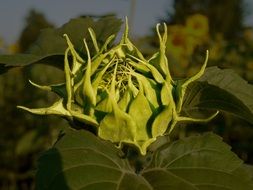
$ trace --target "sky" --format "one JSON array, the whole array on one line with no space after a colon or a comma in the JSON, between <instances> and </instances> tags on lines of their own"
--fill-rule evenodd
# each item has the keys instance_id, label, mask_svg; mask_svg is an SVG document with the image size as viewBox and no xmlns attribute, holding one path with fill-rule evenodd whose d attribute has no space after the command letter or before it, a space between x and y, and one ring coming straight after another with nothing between
<instances>
[{"instance_id":1,"label":"sky","mask_svg":"<svg viewBox=\"0 0 253 190\"><path fill-rule=\"evenodd\" d=\"M72 18L82 15L89 14L93 15L97 14L116 13L118 17L124 19L125 16L130 17L131 10L131 2L135 2L135 7L133 17L134 21L130 29L133 36L140 36L145 35L151 32L151 28L155 26L159 19L164 17L167 15L167 11L173 11L172 4L173 0L0 0L0 36L9 44L14 43L18 38L25 23L25 19L30 9L35 9L40 12L45 14L46 18L51 22L57 26L60 26L67 22ZM253 0L245 0L247 3L247 7L249 14L245 21L246 24L253 26Z\"/></svg>"}]
</instances>

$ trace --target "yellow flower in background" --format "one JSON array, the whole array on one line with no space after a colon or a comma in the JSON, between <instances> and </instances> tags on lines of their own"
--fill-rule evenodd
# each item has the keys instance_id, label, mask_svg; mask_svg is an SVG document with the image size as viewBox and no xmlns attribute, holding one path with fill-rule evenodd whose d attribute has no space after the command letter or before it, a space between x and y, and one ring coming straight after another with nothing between
<instances>
[{"instance_id":1,"label":"yellow flower in background","mask_svg":"<svg viewBox=\"0 0 253 190\"><path fill-rule=\"evenodd\" d=\"M168 38L166 46L167 46L168 53L173 55L177 59L183 56L185 51L185 47L187 46L187 35L186 35L184 26L180 25L172 25L168 26Z\"/></svg>"},{"instance_id":2,"label":"yellow flower in background","mask_svg":"<svg viewBox=\"0 0 253 190\"><path fill-rule=\"evenodd\" d=\"M170 59L170 63L173 64L173 71L176 75L180 76L185 74L184 70L188 67L190 63L189 61L198 47L203 45L207 43L209 39L209 26L208 19L206 16L200 14L196 14L189 16L186 20L186 25L168 25L168 35L167 48L166 52Z\"/></svg>"},{"instance_id":3,"label":"yellow flower in background","mask_svg":"<svg viewBox=\"0 0 253 190\"><path fill-rule=\"evenodd\" d=\"M227 44L225 40L224 39L223 35L221 33L217 33L215 36L214 40L212 40L210 48L210 59L213 60L217 61L217 60L221 59L224 54L225 48L225 47Z\"/></svg>"},{"instance_id":4,"label":"yellow flower in background","mask_svg":"<svg viewBox=\"0 0 253 190\"><path fill-rule=\"evenodd\" d=\"M15 54L20 52L20 48L18 43L14 43L16 44L12 44L8 46L8 51L7 49L8 53L13 54Z\"/></svg>"},{"instance_id":5,"label":"yellow flower in background","mask_svg":"<svg viewBox=\"0 0 253 190\"><path fill-rule=\"evenodd\" d=\"M6 44L4 40L0 37L0 53L13 54L20 53L19 43L12 44L10 45Z\"/></svg>"},{"instance_id":6,"label":"yellow flower in background","mask_svg":"<svg viewBox=\"0 0 253 190\"><path fill-rule=\"evenodd\" d=\"M188 36L185 29L185 26L181 25L169 25L168 28L168 37L166 45L167 46L166 51L168 56L170 60L170 64L174 64L172 69L174 74L180 77L182 73L182 69L184 69L188 66L189 62L188 60L188 56L192 54L194 48L189 48L192 46L189 42Z\"/></svg>"},{"instance_id":7,"label":"yellow flower in background","mask_svg":"<svg viewBox=\"0 0 253 190\"><path fill-rule=\"evenodd\" d=\"M196 14L189 16L186 20L186 28L189 34L194 36L195 37L199 39L208 39L209 30L209 26L208 19L207 17L201 14Z\"/></svg>"},{"instance_id":8,"label":"yellow flower in background","mask_svg":"<svg viewBox=\"0 0 253 190\"><path fill-rule=\"evenodd\" d=\"M209 28L208 19L206 16L199 14L195 14L193 15L188 17L186 21L186 25L185 26L181 25L172 25L168 26L168 40L167 45L169 54L171 52L175 58L179 58L183 56L188 56L192 55L196 46L200 45L207 41L209 38Z\"/></svg>"}]
</instances>

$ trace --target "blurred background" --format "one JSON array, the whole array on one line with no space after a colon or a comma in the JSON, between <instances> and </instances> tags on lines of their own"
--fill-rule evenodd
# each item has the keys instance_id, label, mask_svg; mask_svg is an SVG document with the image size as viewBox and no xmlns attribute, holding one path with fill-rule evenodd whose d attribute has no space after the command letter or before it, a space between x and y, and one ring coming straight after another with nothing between
<instances>
[{"instance_id":1,"label":"blurred background","mask_svg":"<svg viewBox=\"0 0 253 190\"><path fill-rule=\"evenodd\" d=\"M178 78L190 76L198 70L203 62L206 49L210 50L210 57L208 66L218 66L222 68L231 68L250 83L253 84L253 1L249 0L158 0L77 0L73 1L61 0L25 0L21 1L16 0L0 1L0 54L24 53L37 38L41 29L51 27L58 27L75 17L86 16L97 18L109 15L114 15L123 19L128 15L132 39L145 55L150 56L159 46L154 28L157 22L165 22L168 27L167 57L174 77ZM24 68L15 68L0 76L0 189L7 190L18 189L23 190L34 189L34 176L36 165L36 160L42 152L53 145L61 129L68 125L64 120L56 117L34 116L16 109L16 105L24 105L30 107L37 107L49 105L57 98L52 94L37 90L28 83L29 78L39 84L49 84L64 81L63 73L56 68L42 65L35 65ZM207 125L193 125L181 126L177 132L179 138L198 132L213 131L222 136L236 154L248 164L253 164L253 126L242 120L223 113Z\"/></svg>"}]
</instances>

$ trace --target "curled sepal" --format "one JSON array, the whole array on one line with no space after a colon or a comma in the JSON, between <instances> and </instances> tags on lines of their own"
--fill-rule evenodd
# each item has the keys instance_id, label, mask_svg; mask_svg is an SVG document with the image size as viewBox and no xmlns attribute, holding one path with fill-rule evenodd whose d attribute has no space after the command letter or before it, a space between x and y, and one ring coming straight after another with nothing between
<instances>
[{"instance_id":1,"label":"curled sepal","mask_svg":"<svg viewBox=\"0 0 253 190\"><path fill-rule=\"evenodd\" d=\"M20 106L16 106L19 108L27 111L34 114L43 115L48 115L52 114L55 115L59 115L67 117L72 117L71 113L66 109L65 108L63 104L63 99L60 99L51 106L47 108L41 108L31 109L26 107Z\"/></svg>"},{"instance_id":2,"label":"curled sepal","mask_svg":"<svg viewBox=\"0 0 253 190\"><path fill-rule=\"evenodd\" d=\"M92 118L92 117L79 113L76 111L69 110L65 109L64 105L63 104L63 99L60 99L51 106L47 108L41 108L31 109L26 107L20 106L16 106L19 108L27 111L34 114L41 115L59 115L67 118L71 120L74 118L80 120L85 123L94 126L98 126L98 125L97 121Z\"/></svg>"},{"instance_id":3,"label":"curled sepal","mask_svg":"<svg viewBox=\"0 0 253 190\"><path fill-rule=\"evenodd\" d=\"M164 135L164 134L169 126L170 123L173 119L173 110L174 112L172 105L167 105L169 106L165 106L163 110L157 115L152 125L152 137L156 138L156 137Z\"/></svg>"},{"instance_id":4,"label":"curled sepal","mask_svg":"<svg viewBox=\"0 0 253 190\"><path fill-rule=\"evenodd\" d=\"M113 111L113 113L107 114L101 122L99 128L98 136L106 140L110 140L112 142L116 143L125 142L132 143L134 142L136 126L134 122L129 115L124 112L120 110L121 111Z\"/></svg>"},{"instance_id":5,"label":"curled sepal","mask_svg":"<svg viewBox=\"0 0 253 190\"><path fill-rule=\"evenodd\" d=\"M103 139L111 141L111 142L119 144L119 148L120 147L122 143L132 144L136 146L139 150L142 155L145 155L147 151L148 146L155 141L155 138L149 138L143 133L147 133L146 128L144 129L145 130L141 129L143 131L138 131L139 129L135 121L134 120L129 114L121 110L114 102L113 110L111 114L106 115L100 123L98 130L98 136Z\"/></svg>"},{"instance_id":6,"label":"curled sepal","mask_svg":"<svg viewBox=\"0 0 253 190\"><path fill-rule=\"evenodd\" d=\"M71 72L71 73L75 75L81 67L84 62L84 61L79 55L74 48L74 46L70 40L67 34L62 35L65 37L68 45L69 50L70 50L72 55L73 61Z\"/></svg>"},{"instance_id":7,"label":"curled sepal","mask_svg":"<svg viewBox=\"0 0 253 190\"><path fill-rule=\"evenodd\" d=\"M97 70L97 69L104 60L106 58L107 54L99 54L99 55L95 57L92 61L91 70L91 74L89 75L93 75Z\"/></svg>"},{"instance_id":8,"label":"curled sepal","mask_svg":"<svg viewBox=\"0 0 253 190\"><path fill-rule=\"evenodd\" d=\"M97 104L95 109L99 111L101 111L107 113L111 113L113 109L112 107L112 103L111 100L108 95L108 92L106 92L104 96L107 96L103 99Z\"/></svg>"},{"instance_id":9,"label":"curled sepal","mask_svg":"<svg viewBox=\"0 0 253 190\"><path fill-rule=\"evenodd\" d=\"M116 93L115 91L116 79L117 63L114 69L114 72L111 81L110 90L109 92L107 88L105 89L106 95L106 97L100 101L96 107L96 110L102 111L107 113L111 113L113 110L113 104L116 104ZM95 88L96 89L101 77L103 76L104 72L106 72L107 68L110 64L109 62L108 65L101 71L97 77L97 80L94 81L93 85Z\"/></svg>"},{"instance_id":10,"label":"curled sepal","mask_svg":"<svg viewBox=\"0 0 253 190\"><path fill-rule=\"evenodd\" d=\"M113 61L114 63L114 58L112 58L110 62L106 64L106 66L100 71L98 73L95 78L94 78L92 82L92 86L94 91L94 95L97 95L97 91L100 83L102 80L104 75L108 69L109 67L112 63ZM94 63L92 65L95 63L97 62L92 62Z\"/></svg>"},{"instance_id":11,"label":"curled sepal","mask_svg":"<svg viewBox=\"0 0 253 190\"><path fill-rule=\"evenodd\" d=\"M192 122L190 121L195 122L207 122L211 120L217 116L219 112L220 111L216 111L215 113L210 116L206 118L194 118L179 116L177 119L177 121L183 121L187 122L185 121L189 121Z\"/></svg>"},{"instance_id":12,"label":"curled sepal","mask_svg":"<svg viewBox=\"0 0 253 190\"><path fill-rule=\"evenodd\" d=\"M133 144L134 141L135 143L136 125L134 121L128 114L120 109L114 99L112 99L113 97L109 93L109 97L111 100L113 108L112 112L106 115L100 123L100 124L98 132L98 136L106 140L110 140L112 142L122 144L120 143L125 142Z\"/></svg>"},{"instance_id":13,"label":"curled sepal","mask_svg":"<svg viewBox=\"0 0 253 190\"><path fill-rule=\"evenodd\" d=\"M136 144L134 145L138 147L141 154L142 155L146 155L148 147L155 141L156 141L156 138L150 138L146 141L139 141L133 144Z\"/></svg>"},{"instance_id":14,"label":"curled sepal","mask_svg":"<svg viewBox=\"0 0 253 190\"><path fill-rule=\"evenodd\" d=\"M192 82L197 80L198 79L204 74L206 66L207 66L207 64L209 56L209 52L207 49L206 54L206 55L204 63L199 71L200 72L198 72L193 76L187 79L186 80L183 84L182 87L185 88Z\"/></svg>"},{"instance_id":15,"label":"curled sepal","mask_svg":"<svg viewBox=\"0 0 253 190\"><path fill-rule=\"evenodd\" d=\"M40 85L35 83L30 80L28 81L34 86L42 90L49 91L51 91L55 93L64 99L67 99L66 84L64 83L47 86L45 85Z\"/></svg>"},{"instance_id":16,"label":"curled sepal","mask_svg":"<svg viewBox=\"0 0 253 190\"><path fill-rule=\"evenodd\" d=\"M161 101L164 106L166 106L173 103L173 100L171 94L172 90L172 86L169 84L165 82L164 83L161 90Z\"/></svg>"},{"instance_id":17,"label":"curled sepal","mask_svg":"<svg viewBox=\"0 0 253 190\"><path fill-rule=\"evenodd\" d=\"M133 95L129 88L127 88L124 93L123 96L118 103L119 108L123 111L126 112L128 109L130 101L133 99Z\"/></svg>"},{"instance_id":18,"label":"curled sepal","mask_svg":"<svg viewBox=\"0 0 253 190\"><path fill-rule=\"evenodd\" d=\"M65 52L64 63L64 68L66 84L67 98L67 102L66 104L67 110L71 110L71 106L73 93L73 81L74 83L73 77L71 73L71 72L68 59L68 53L70 50L68 47Z\"/></svg>"},{"instance_id":19,"label":"curled sepal","mask_svg":"<svg viewBox=\"0 0 253 190\"><path fill-rule=\"evenodd\" d=\"M176 124L176 123L181 121L182 122L207 122L211 120L217 116L219 112L220 111L216 111L216 112L207 118L194 118L186 117L175 115L174 116L175 119L173 121L170 126L170 128L168 132L169 135L173 130Z\"/></svg>"},{"instance_id":20,"label":"curled sepal","mask_svg":"<svg viewBox=\"0 0 253 190\"><path fill-rule=\"evenodd\" d=\"M160 84L164 82L165 81L163 77L160 73L153 65L149 64L145 65L150 69L150 71L152 74L156 82L160 83Z\"/></svg>"},{"instance_id":21,"label":"curled sepal","mask_svg":"<svg viewBox=\"0 0 253 190\"><path fill-rule=\"evenodd\" d=\"M82 113L75 111L70 110L70 112L73 118L74 118L86 124L91 125L97 127L99 126L98 122L93 118L88 115L86 115Z\"/></svg>"},{"instance_id":22,"label":"curled sepal","mask_svg":"<svg viewBox=\"0 0 253 190\"><path fill-rule=\"evenodd\" d=\"M125 45L127 46L128 50L133 51L134 47L133 49L133 46L128 37L129 33L129 29L127 16L125 19L125 29L121 40L120 44Z\"/></svg>"},{"instance_id":23,"label":"curled sepal","mask_svg":"<svg viewBox=\"0 0 253 190\"><path fill-rule=\"evenodd\" d=\"M206 54L206 55L204 63L201 68L200 71L193 76L189 78L178 82L177 87L176 85L176 90L175 90L177 102L176 105L177 112L179 113L181 110L184 98L186 90L189 84L195 81L201 77L204 73L205 69L207 65L209 53L207 49Z\"/></svg>"},{"instance_id":24,"label":"curled sepal","mask_svg":"<svg viewBox=\"0 0 253 190\"><path fill-rule=\"evenodd\" d=\"M30 80L29 79L30 84L31 84L36 87L42 90L49 91L51 91L52 90L50 86L43 85L43 86L35 83Z\"/></svg>"},{"instance_id":25,"label":"curled sepal","mask_svg":"<svg viewBox=\"0 0 253 190\"><path fill-rule=\"evenodd\" d=\"M107 49L108 45L112 42L115 37L115 35L112 35L108 37L105 42L103 46L101 47L100 52L101 53L105 51L107 51Z\"/></svg>"},{"instance_id":26,"label":"curled sepal","mask_svg":"<svg viewBox=\"0 0 253 190\"><path fill-rule=\"evenodd\" d=\"M155 81L144 76L138 73L135 73L132 75L136 76L141 83L142 84L145 96L149 102L153 109L157 109L159 106L159 101L158 94L159 89L156 85Z\"/></svg>"},{"instance_id":27,"label":"curled sepal","mask_svg":"<svg viewBox=\"0 0 253 190\"><path fill-rule=\"evenodd\" d=\"M149 60L149 62L153 65L165 76L171 81L172 81L172 78L170 74L167 57L166 56L166 51L167 33L167 27L165 23L163 24L164 28L164 32L162 36L160 33L160 28L159 30L160 24L157 24L156 29L160 44L160 47L159 52L155 53Z\"/></svg>"},{"instance_id":28,"label":"curled sepal","mask_svg":"<svg viewBox=\"0 0 253 190\"><path fill-rule=\"evenodd\" d=\"M130 58L126 59L130 65L134 67L134 69L145 75L147 75L151 72L150 71L147 66L146 66L143 64L136 63L130 59L128 59Z\"/></svg>"},{"instance_id":29,"label":"curled sepal","mask_svg":"<svg viewBox=\"0 0 253 190\"><path fill-rule=\"evenodd\" d=\"M94 47L96 51L96 53L99 53L100 49L99 49L96 37L96 35L93 29L92 28L88 28L88 30L90 34Z\"/></svg>"},{"instance_id":30,"label":"curled sepal","mask_svg":"<svg viewBox=\"0 0 253 190\"><path fill-rule=\"evenodd\" d=\"M132 93L134 97L137 96L139 90L137 89L133 83L132 78L131 74L130 76L129 74L128 81L128 87L129 89Z\"/></svg>"},{"instance_id":31,"label":"curled sepal","mask_svg":"<svg viewBox=\"0 0 253 190\"><path fill-rule=\"evenodd\" d=\"M151 73L153 77L155 80L156 81L159 83L163 83L165 81L164 78L157 68L148 62L146 61L144 61L136 57L128 55L132 58L139 62L138 64L144 68L147 67L147 68ZM132 63L129 64L132 64L135 68L136 66L136 64ZM138 69L138 66L137 67Z\"/></svg>"},{"instance_id":32,"label":"curled sepal","mask_svg":"<svg viewBox=\"0 0 253 190\"><path fill-rule=\"evenodd\" d=\"M162 83L164 82L164 78L163 77L160 73L155 67L150 64L147 64L147 66L150 70L154 78L157 82L161 84Z\"/></svg>"},{"instance_id":33,"label":"curled sepal","mask_svg":"<svg viewBox=\"0 0 253 190\"><path fill-rule=\"evenodd\" d=\"M136 46L132 43L128 37L129 35L129 31L128 20L126 16L125 23L125 28L124 33L121 40L120 45L121 45L121 49L123 49L125 55L128 55L135 56L144 61L146 61L146 60L142 54Z\"/></svg>"},{"instance_id":34,"label":"curled sepal","mask_svg":"<svg viewBox=\"0 0 253 190\"><path fill-rule=\"evenodd\" d=\"M135 122L137 126L136 135L136 140L139 141L147 141L149 138L148 129L147 131L148 122L151 117L152 113L152 110L150 106L148 101L145 96L142 89L141 89L137 95L131 103L129 108L129 112L128 114L132 117Z\"/></svg>"},{"instance_id":35,"label":"curled sepal","mask_svg":"<svg viewBox=\"0 0 253 190\"><path fill-rule=\"evenodd\" d=\"M91 106L95 106L96 102L96 95L93 89L91 82L91 59L89 49L86 41L84 38L84 44L86 49L87 55L88 57L86 70L84 75L83 92L84 97L86 97L88 101L89 102L86 102L91 104Z\"/></svg>"}]
</instances>

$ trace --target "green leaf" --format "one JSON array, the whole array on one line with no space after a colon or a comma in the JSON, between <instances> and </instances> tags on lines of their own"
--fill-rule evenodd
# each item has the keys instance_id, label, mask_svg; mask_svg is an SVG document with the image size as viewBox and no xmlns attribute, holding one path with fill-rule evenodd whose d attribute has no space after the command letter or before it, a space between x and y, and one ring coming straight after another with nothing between
<instances>
[{"instance_id":1,"label":"green leaf","mask_svg":"<svg viewBox=\"0 0 253 190\"><path fill-rule=\"evenodd\" d=\"M34 63L39 63L43 64L52 65L59 68L62 68L63 58L63 56L61 55L49 55L41 56L30 54L18 54L14 55L0 55L0 73L4 73L8 71L10 69L14 67L27 66Z\"/></svg>"},{"instance_id":2,"label":"green leaf","mask_svg":"<svg viewBox=\"0 0 253 190\"><path fill-rule=\"evenodd\" d=\"M44 190L42 189L53 190L57 189L66 190L72 189L93 190L101 189L106 190L126 190L130 189L137 190L150 190L152 189L143 177L136 174L129 165L128 161L118 156L123 153L114 147L114 145L108 142L102 141L92 134L86 131L82 131L68 130L64 136L56 143L55 147L51 149L42 155L39 160L36 178L37 190Z\"/></svg>"},{"instance_id":3,"label":"green leaf","mask_svg":"<svg viewBox=\"0 0 253 190\"><path fill-rule=\"evenodd\" d=\"M88 31L89 27L93 29L96 34L98 46L103 46L109 36L116 34L119 30L122 22L114 17L104 17L97 21L95 21L90 18L79 18L73 19L61 27L56 29L44 29L41 33L36 42L31 46L26 54L8 55L0 55L0 63L1 73L6 71L5 67L10 68L16 66L26 66L34 63L51 64L63 68L63 61L64 53L67 47L67 44L63 36L63 35L67 33L74 46L77 51L85 55L85 48L83 43L83 39L86 38L89 46L93 50L93 45L92 40Z\"/></svg>"},{"instance_id":4,"label":"green leaf","mask_svg":"<svg viewBox=\"0 0 253 190\"><path fill-rule=\"evenodd\" d=\"M241 101L253 112L253 85L249 84L248 83L247 81L242 78L236 73L233 70L229 69L220 69L217 67L210 67L208 68L207 68L203 76L201 77L199 81L205 81L226 91L232 94L238 99Z\"/></svg>"},{"instance_id":5,"label":"green leaf","mask_svg":"<svg viewBox=\"0 0 253 190\"><path fill-rule=\"evenodd\" d=\"M253 123L253 112L244 104L242 100L239 99L232 94L228 92L225 90L213 85L211 85L205 82L197 82L189 86L189 90L190 89L184 102L182 111L188 116L192 117L194 114L198 114L200 111L203 116L207 112L211 110L216 110L225 111L231 113L244 119L251 123Z\"/></svg>"},{"instance_id":6,"label":"green leaf","mask_svg":"<svg viewBox=\"0 0 253 190\"><path fill-rule=\"evenodd\" d=\"M130 166L128 160L119 156L123 153L111 143L100 139L94 135L86 131L69 129L63 137L56 143L55 147L43 154L39 159L36 180L37 189L60 189L64 190L75 189L85 189L90 190L103 189L114 190L119 189L162 190L166 189L177 190L186 190L190 189L197 190L239 190L252 190L253 184L250 176L243 166L242 162L235 154L230 151L230 147L222 142L221 138L216 135L210 133L200 136L195 136L165 144L156 151L150 163L140 174L136 174Z\"/></svg>"},{"instance_id":7,"label":"green leaf","mask_svg":"<svg viewBox=\"0 0 253 190\"><path fill-rule=\"evenodd\" d=\"M253 184L250 177L242 167L242 161L231 151L229 146L222 142L221 138L216 135L209 133L201 136L195 136L169 143L162 146L154 155L150 165L141 172L142 176L148 181L155 190L162 190L166 189L177 190L228 190L249 190L253 189Z\"/></svg>"},{"instance_id":8,"label":"green leaf","mask_svg":"<svg viewBox=\"0 0 253 190\"><path fill-rule=\"evenodd\" d=\"M226 69L224 70L219 69L216 67L211 67L206 69L204 76L199 79L198 82L195 82L188 87L182 110L187 116L202 115L207 113L207 111L218 110L225 111L231 113L244 119L253 124L253 86L249 84L239 76L231 70Z\"/></svg>"}]
</instances>

